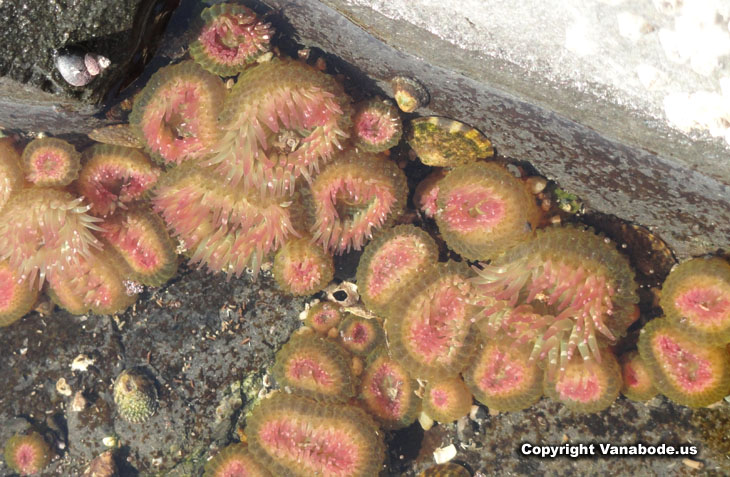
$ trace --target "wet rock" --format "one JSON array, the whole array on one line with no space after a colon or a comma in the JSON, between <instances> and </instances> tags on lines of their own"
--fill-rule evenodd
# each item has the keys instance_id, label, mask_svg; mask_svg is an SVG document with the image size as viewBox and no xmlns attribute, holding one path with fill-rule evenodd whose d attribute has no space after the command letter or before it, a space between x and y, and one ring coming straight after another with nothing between
<instances>
[{"instance_id":1,"label":"wet rock","mask_svg":"<svg viewBox=\"0 0 730 477\"><path fill-rule=\"evenodd\" d=\"M4 45L0 54L0 124L1 128L51 132L55 134L84 132L104 124L104 119L92 117L101 111L101 100L111 96L137 76L154 51L158 38L179 0L122 0L110 3L102 0L54 0L46 2L0 2L0 42Z\"/></svg>"}]
</instances>

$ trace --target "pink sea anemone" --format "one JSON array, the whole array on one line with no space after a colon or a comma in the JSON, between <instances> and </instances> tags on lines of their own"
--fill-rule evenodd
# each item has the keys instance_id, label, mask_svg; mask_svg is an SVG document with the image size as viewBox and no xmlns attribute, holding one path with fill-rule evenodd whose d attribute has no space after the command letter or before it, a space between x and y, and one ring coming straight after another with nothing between
<instances>
[{"instance_id":1,"label":"pink sea anemone","mask_svg":"<svg viewBox=\"0 0 730 477\"><path fill-rule=\"evenodd\" d=\"M477 163L456 167L438 182L438 193L435 217L440 232L449 247L467 259L474 260L491 258L520 241L528 239L537 223L538 213L534 198L526 189L521 182L504 167L495 163Z\"/></svg>"},{"instance_id":2,"label":"pink sea anemone","mask_svg":"<svg viewBox=\"0 0 730 477\"><path fill-rule=\"evenodd\" d=\"M425 270L411 285L400 292L389 312L385 327L392 356L403 364L415 377L428 379L452 377L462 371L471 357L475 347L475 332L473 324L475 310L471 303L471 285L469 281L469 269L462 263L449 262L448 264L442 263Z\"/></svg>"},{"instance_id":3,"label":"pink sea anemone","mask_svg":"<svg viewBox=\"0 0 730 477\"><path fill-rule=\"evenodd\" d=\"M676 326L700 341L718 345L730 342L730 263L718 257L708 259L693 259L679 265L669 274L662 287L660 304L668 320Z\"/></svg>"},{"instance_id":4,"label":"pink sea anemone","mask_svg":"<svg viewBox=\"0 0 730 477\"><path fill-rule=\"evenodd\" d=\"M420 401L415 394L417 383L409 374L405 367L399 362L391 358L383 348L375 351L370 358L361 380L360 395L366 410L384 427L390 429L396 429L406 427L416 419L420 408Z\"/></svg>"},{"instance_id":5,"label":"pink sea anemone","mask_svg":"<svg viewBox=\"0 0 730 477\"><path fill-rule=\"evenodd\" d=\"M110 215L119 208L123 209L132 203L143 199L148 191L154 186L161 172L141 151L126 147L101 144L96 144L83 152L84 164L77 182L76 187L79 193L84 196L91 205L91 211L95 216L104 217Z\"/></svg>"},{"instance_id":6,"label":"pink sea anemone","mask_svg":"<svg viewBox=\"0 0 730 477\"><path fill-rule=\"evenodd\" d=\"M93 249L102 246L91 231L98 230L98 219L88 214L89 206L85 205L82 198L74 198L71 194L57 189L33 187L16 191L0 213L0 260L7 260L10 265L20 276L20 280L27 280L30 285L38 278L40 283L55 273L75 267L81 259L90 255Z\"/></svg>"},{"instance_id":7,"label":"pink sea anemone","mask_svg":"<svg viewBox=\"0 0 730 477\"><path fill-rule=\"evenodd\" d=\"M204 70L194 62L189 61L162 68L152 76L135 103L130 118L130 122L145 146L154 159L167 164L178 164L184 161L201 159L210 155L219 139L219 131L217 120L225 95L225 88L220 78Z\"/></svg>"},{"instance_id":8,"label":"pink sea anemone","mask_svg":"<svg viewBox=\"0 0 730 477\"><path fill-rule=\"evenodd\" d=\"M123 281L123 271L121 259L116 253L109 249L105 249L80 258L73 268L65 268L53 274L49 279L49 286L48 293L54 302L71 313L79 315L90 311L97 314L109 314L120 313L136 301L136 295L128 293Z\"/></svg>"},{"instance_id":9,"label":"pink sea anemone","mask_svg":"<svg viewBox=\"0 0 730 477\"><path fill-rule=\"evenodd\" d=\"M8 138L0 139L0 209L1 211L14 191L18 190L23 184L23 175L20 164L20 157L13 144Z\"/></svg>"},{"instance_id":10,"label":"pink sea anemone","mask_svg":"<svg viewBox=\"0 0 730 477\"><path fill-rule=\"evenodd\" d=\"M234 187L240 184L245 193L255 192L262 196L280 196L294 191L295 182L300 176L309 181L321 165L329 161L342 147L342 142L349 137L350 121L350 101L334 78L300 62L276 59L248 69L242 74L233 88L220 117L223 134L215 153L207 163L221 175L225 182Z\"/></svg>"},{"instance_id":11,"label":"pink sea anemone","mask_svg":"<svg viewBox=\"0 0 730 477\"><path fill-rule=\"evenodd\" d=\"M487 337L494 337L501 331L521 343L529 343L533 346L532 359L544 360L551 374L565 367L577 351L583 359L601 360L601 349L624 334L628 326L636 319L638 298L632 271L626 258L619 254L614 245L591 231L573 227L554 227L538 231L533 239L514 247L488 264L482 264L474 269L478 275L472 281L476 289L475 300L482 309L484 320L481 326Z\"/></svg>"},{"instance_id":12,"label":"pink sea anemone","mask_svg":"<svg viewBox=\"0 0 730 477\"><path fill-rule=\"evenodd\" d=\"M255 407L247 421L246 434L250 452L275 475L289 475L297 477L308 477L317 475L333 477L370 477L378 474L384 458L384 447L381 436L375 423L363 411L352 406L317 403L308 399L279 393L263 400Z\"/></svg>"},{"instance_id":13,"label":"pink sea anemone","mask_svg":"<svg viewBox=\"0 0 730 477\"><path fill-rule=\"evenodd\" d=\"M56 138L39 138L30 142L23 151L22 160L24 170L27 180L37 186L62 187L67 185L77 178L80 166L80 156L74 147L66 141Z\"/></svg>"},{"instance_id":14,"label":"pink sea anemone","mask_svg":"<svg viewBox=\"0 0 730 477\"><path fill-rule=\"evenodd\" d=\"M275 255L273 271L274 277L281 288L294 295L310 295L323 289L332 279L334 275L334 268L333 257L325 252L319 247L313 244L310 237L304 237L288 241Z\"/></svg>"},{"instance_id":15,"label":"pink sea anemone","mask_svg":"<svg viewBox=\"0 0 730 477\"><path fill-rule=\"evenodd\" d=\"M725 345L712 345L705 342L696 342L663 318L649 321L641 331L638 347L641 358L646 364L655 386L663 394L678 403L692 407L704 407L719 401L730 392L730 357Z\"/></svg>"},{"instance_id":16,"label":"pink sea anemone","mask_svg":"<svg viewBox=\"0 0 730 477\"><path fill-rule=\"evenodd\" d=\"M5 261L0 261L0 327L7 326L13 323L22 317L31 310L38 296L38 289L21 280L19 274Z\"/></svg>"},{"instance_id":17,"label":"pink sea anemone","mask_svg":"<svg viewBox=\"0 0 730 477\"><path fill-rule=\"evenodd\" d=\"M143 284L151 286L158 286L168 281L177 272L177 255L175 251L175 245L166 231L164 222L153 212L144 207L135 207L128 210L120 211L112 217L104 221L100 226L103 230L100 234L113 249L120 255L129 271L130 278Z\"/></svg>"},{"instance_id":18,"label":"pink sea anemone","mask_svg":"<svg viewBox=\"0 0 730 477\"><path fill-rule=\"evenodd\" d=\"M4 452L5 461L10 468L24 476L39 474L49 464L52 453L50 448L41 435L36 432L23 435L16 435L10 438L6 444Z\"/></svg>"},{"instance_id":19,"label":"pink sea anemone","mask_svg":"<svg viewBox=\"0 0 730 477\"><path fill-rule=\"evenodd\" d=\"M360 250L367 240L371 238L374 231L385 226L402 213L407 197L407 188L405 176L395 163L383 157L354 151L349 151L327 166L315 179L311 185L310 207L314 217L314 222L310 229L315 241L326 249L340 254L350 250Z\"/></svg>"},{"instance_id":20,"label":"pink sea anemone","mask_svg":"<svg viewBox=\"0 0 730 477\"><path fill-rule=\"evenodd\" d=\"M239 190L226 187L210 170L202 170L191 164L184 164L166 172L154 192L153 207L162 217L172 232L185 246L191 262L206 266L212 272L222 271L230 275L240 276L248 266L257 273L266 255L279 249L288 238L296 233L292 223L292 204L288 202L262 201L249 198Z\"/></svg>"},{"instance_id":21,"label":"pink sea anemone","mask_svg":"<svg viewBox=\"0 0 730 477\"><path fill-rule=\"evenodd\" d=\"M229 76L234 75L245 69L247 65L269 50L269 41L274 32L269 24L264 22L251 10L241 5L224 3L214 5L203 10L200 17L204 23L196 40L190 45L189 50L191 57L208 71L223 76Z\"/></svg>"}]
</instances>

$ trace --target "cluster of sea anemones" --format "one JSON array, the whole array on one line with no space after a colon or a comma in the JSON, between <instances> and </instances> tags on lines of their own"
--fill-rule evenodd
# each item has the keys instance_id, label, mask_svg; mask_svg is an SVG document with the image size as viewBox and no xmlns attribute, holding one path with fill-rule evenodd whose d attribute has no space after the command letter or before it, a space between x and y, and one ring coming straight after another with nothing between
<instances>
[{"instance_id":1,"label":"cluster of sea anemones","mask_svg":"<svg viewBox=\"0 0 730 477\"><path fill-rule=\"evenodd\" d=\"M692 407L708 406L720 400L730 392L730 354L727 349L730 342L730 263L719 257L693 259L680 264L670 272L662 286L660 304L665 316L648 322L641 331L638 344L639 355L634 358L641 360L646 373L657 390L674 401Z\"/></svg>"},{"instance_id":2,"label":"cluster of sea anemones","mask_svg":"<svg viewBox=\"0 0 730 477\"><path fill-rule=\"evenodd\" d=\"M283 57L269 47L273 29L248 8L223 3L203 10L199 35L190 48L191 59L159 69L136 99L121 145L95 144L79 154L72 145L55 138L35 139L20 153L7 139L0 142L0 324L6 326L29 311L44 287L56 303L73 313L119 313L137 299L123 283L126 279L150 286L161 286L177 272L174 236L192 264L236 276L273 258L273 276L284 292L307 296L322 290L334 277L334 255L363 249L356 276L363 307L349 309L323 301L306 310L305 326L278 352L272 374L283 389L257 403L246 422L246 444L229 445L206 465L206 476L265 475L377 475L384 456L382 430L408 426L420 415L445 423L468 414L473 398L498 412L524 409L546 395L576 412L597 412L611 405L620 391L632 399L645 400L659 392L682 404L705 407L730 391L730 265L720 258L688 260L669 275L660 302L666 316L645 325L636 351L616 358L613 347L638 317L636 282L628 260L602 235L578 224L539 228L546 223L529 184L494 156L491 142L479 131L455 120L437 117L414 118L404 132L414 155L434 170L415 188L413 202L427 226L394 225L407 205L409 189L404 172L388 155L404 133L399 112L390 101L375 97L353 105L338 79L304 62ZM156 387L142 372L124 371L114 383L114 396L120 416L132 422L143 422L157 410ZM9 463L21 473L34 473L47 462L47 452L35 434L8 443ZM397 106L410 114L429 99L419 82L401 77L392 83Z\"/></svg>"},{"instance_id":3,"label":"cluster of sea anemones","mask_svg":"<svg viewBox=\"0 0 730 477\"><path fill-rule=\"evenodd\" d=\"M0 249L0 279L3 285L0 291L0 314L3 326L12 323L31 310L41 290L45 290L57 304L75 314L91 312L104 314L120 312L136 300L123 281L127 279L150 285L160 285L176 274L177 262L173 244L160 221L144 202L147 193L157 180L160 172L143 153L135 149L95 143L80 155L74 146L60 139L43 137L26 144L20 156L15 145L6 139L0 150L0 181L3 185L0 207L0 229L3 239Z\"/></svg>"}]
</instances>

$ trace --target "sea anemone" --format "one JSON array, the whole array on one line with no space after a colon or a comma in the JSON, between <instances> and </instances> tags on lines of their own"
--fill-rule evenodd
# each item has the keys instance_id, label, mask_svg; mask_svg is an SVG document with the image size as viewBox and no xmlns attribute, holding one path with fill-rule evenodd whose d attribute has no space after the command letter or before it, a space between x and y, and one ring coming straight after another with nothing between
<instances>
[{"instance_id":1,"label":"sea anemone","mask_svg":"<svg viewBox=\"0 0 730 477\"><path fill-rule=\"evenodd\" d=\"M439 264L425 271L408 287L395 298L389 312L385 326L391 353L396 360L400 362L416 377L428 379L443 378L457 375L467 364L474 349L474 332L472 325L475 309L470 303L471 286L469 280L469 269L462 263L449 262Z\"/></svg>"},{"instance_id":2,"label":"sea anemone","mask_svg":"<svg viewBox=\"0 0 730 477\"><path fill-rule=\"evenodd\" d=\"M129 121L154 159L167 164L179 164L185 161L203 159L210 155L220 138L217 118L223 104L226 93L223 83L220 78L204 70L192 60L162 68L153 75L135 102Z\"/></svg>"},{"instance_id":3,"label":"sea anemone","mask_svg":"<svg viewBox=\"0 0 730 477\"><path fill-rule=\"evenodd\" d=\"M438 208L437 204L437 200L439 189L439 183L445 176L448 170L444 169L436 169L423 179L416 187L413 198L413 202L417 209L421 211L426 218L434 218Z\"/></svg>"},{"instance_id":4,"label":"sea anemone","mask_svg":"<svg viewBox=\"0 0 730 477\"><path fill-rule=\"evenodd\" d=\"M50 463L51 449L41 435L36 432L23 435L15 435L8 440L5 446L4 455L5 461L10 468L22 476L32 475L39 473Z\"/></svg>"},{"instance_id":5,"label":"sea anemone","mask_svg":"<svg viewBox=\"0 0 730 477\"><path fill-rule=\"evenodd\" d=\"M408 426L415 420L420 408L420 402L415 393L417 382L412 378L402 364L388 356L387 352L382 348L372 353L361 379L360 395L365 409L372 415L387 429L396 429Z\"/></svg>"},{"instance_id":6,"label":"sea anemone","mask_svg":"<svg viewBox=\"0 0 730 477\"><path fill-rule=\"evenodd\" d=\"M203 10L200 17L204 23L196 40L190 45L189 50L191 57L205 69L215 74L223 76L232 76L244 70L248 64L254 61L262 54L269 50L269 41L273 33L269 24L261 21L253 11L241 5L224 3L214 5Z\"/></svg>"},{"instance_id":7,"label":"sea anemone","mask_svg":"<svg viewBox=\"0 0 730 477\"><path fill-rule=\"evenodd\" d=\"M398 144L402 135L402 123L398 111L390 101L374 98L365 101L357 105L353 119L353 133L355 146L367 152L383 152Z\"/></svg>"},{"instance_id":8,"label":"sea anemone","mask_svg":"<svg viewBox=\"0 0 730 477\"><path fill-rule=\"evenodd\" d=\"M163 284L175 275L177 268L177 255L175 251L175 245L166 231L164 222L153 212L143 207L135 207L128 210L121 211L103 222L100 226L103 230L100 234L106 241L123 259L130 271L129 278L140 283L150 286L158 286Z\"/></svg>"},{"instance_id":9,"label":"sea anemone","mask_svg":"<svg viewBox=\"0 0 730 477\"><path fill-rule=\"evenodd\" d=\"M647 401L656 396L657 391L653 384L650 372L645 363L637 351L631 351L621 356L619 362L621 367L623 382L621 393L628 398L634 401Z\"/></svg>"},{"instance_id":10,"label":"sea anemone","mask_svg":"<svg viewBox=\"0 0 730 477\"><path fill-rule=\"evenodd\" d=\"M329 161L342 147L341 142L349 137L350 101L334 78L307 65L293 60L273 60L248 69L242 74L233 88L220 117L223 136L214 156L208 161L230 186L241 184L245 193L254 192L267 197L293 193L296 181L300 176L309 181L322 164Z\"/></svg>"},{"instance_id":11,"label":"sea anemone","mask_svg":"<svg viewBox=\"0 0 730 477\"><path fill-rule=\"evenodd\" d=\"M38 289L21 280L19 274L11 267L7 261L0 261L0 327L8 326L22 317L30 311L35 303L38 295Z\"/></svg>"},{"instance_id":12,"label":"sea anemone","mask_svg":"<svg viewBox=\"0 0 730 477\"><path fill-rule=\"evenodd\" d=\"M463 374L464 381L477 400L495 411L515 411L525 409L539 400L542 395L543 371L538 367L536 362L529 360L530 349L524 345L520 346L510 340L501 338L487 341L480 347L468 368Z\"/></svg>"},{"instance_id":13,"label":"sea anemone","mask_svg":"<svg viewBox=\"0 0 730 477\"><path fill-rule=\"evenodd\" d=\"M158 405L158 396L154 381L150 378L146 372L138 368L132 368L123 371L114 381L113 390L114 401L118 414L127 421L133 423L140 423L145 421L151 417L156 412Z\"/></svg>"},{"instance_id":14,"label":"sea anemone","mask_svg":"<svg viewBox=\"0 0 730 477\"><path fill-rule=\"evenodd\" d=\"M91 212L97 216L104 217L113 213L119 208L123 209L133 202L143 199L148 191L154 186L160 174L160 170L151 163L145 154L135 149L103 144L97 144L83 152L83 166L76 186L79 193L84 196L91 205Z\"/></svg>"},{"instance_id":15,"label":"sea anemone","mask_svg":"<svg viewBox=\"0 0 730 477\"><path fill-rule=\"evenodd\" d=\"M23 175L20 163L20 157L13 144L7 137L0 139L0 212L9 199L12 193L23 186Z\"/></svg>"},{"instance_id":16,"label":"sea anemone","mask_svg":"<svg viewBox=\"0 0 730 477\"><path fill-rule=\"evenodd\" d=\"M276 281L283 290L294 295L310 295L323 289L332 279L334 275L334 268L333 257L311 242L311 238L304 237L288 241L276 254L274 259L273 274Z\"/></svg>"},{"instance_id":17,"label":"sea anemone","mask_svg":"<svg viewBox=\"0 0 730 477\"><path fill-rule=\"evenodd\" d=\"M350 370L349 358L346 352L335 343L323 339L313 334L302 334L293 337L277 354L273 374L278 383L282 388L287 387L297 393L317 400L338 401L344 401L354 396L355 390L354 380Z\"/></svg>"},{"instance_id":18,"label":"sea anemone","mask_svg":"<svg viewBox=\"0 0 730 477\"><path fill-rule=\"evenodd\" d=\"M544 382L544 392L550 398L563 404L571 410L580 413L594 413L607 408L614 402L618 395L622 384L621 371L615 356L610 352L604 350L600 363L594 360L583 360L579 356L575 356L566 364L564 372L552 378L547 373Z\"/></svg>"},{"instance_id":19,"label":"sea anemone","mask_svg":"<svg viewBox=\"0 0 730 477\"><path fill-rule=\"evenodd\" d=\"M259 461L275 475L287 475L306 477L318 475L332 477L370 477L378 474L384 458L384 445L376 424L361 410L351 406L317 403L305 398L279 393L263 400L255 407L247 421L246 434L250 450Z\"/></svg>"},{"instance_id":20,"label":"sea anemone","mask_svg":"<svg viewBox=\"0 0 730 477\"><path fill-rule=\"evenodd\" d=\"M91 311L98 314L109 314L120 313L136 301L136 295L128 293L123 281L123 268L122 259L112 250L107 249L99 251L95 251L88 255L78 259L74 266L59 270L50 276L48 294L54 302L71 313L78 315Z\"/></svg>"},{"instance_id":21,"label":"sea anemone","mask_svg":"<svg viewBox=\"0 0 730 477\"><path fill-rule=\"evenodd\" d=\"M411 225L400 225L380 232L365 249L360 259L357 271L357 282L362 301L368 308L376 313L386 314L388 308L399 293L430 266L438 261L438 250L434 241L428 234L421 229Z\"/></svg>"},{"instance_id":22,"label":"sea anemone","mask_svg":"<svg viewBox=\"0 0 730 477\"><path fill-rule=\"evenodd\" d=\"M77 178L80 165L80 155L72 145L62 139L46 137L33 140L25 147L22 156L22 163L26 178L30 182L37 186L48 187L62 187L67 185Z\"/></svg>"},{"instance_id":23,"label":"sea anemone","mask_svg":"<svg viewBox=\"0 0 730 477\"><path fill-rule=\"evenodd\" d=\"M360 250L366 241L371 238L374 231L385 226L402 212L407 198L407 186L405 176L395 163L383 157L370 154L349 151L328 166L315 179L311 185L310 207L313 212L314 222L310 230L315 240L326 249L340 254L350 250Z\"/></svg>"},{"instance_id":24,"label":"sea anemone","mask_svg":"<svg viewBox=\"0 0 730 477\"><path fill-rule=\"evenodd\" d=\"M273 477L263 465L258 462L243 444L238 443L229 445L224 448L205 465L205 471L203 477Z\"/></svg>"},{"instance_id":25,"label":"sea anemone","mask_svg":"<svg viewBox=\"0 0 730 477\"><path fill-rule=\"evenodd\" d=\"M432 116L413 119L410 123L407 138L408 143L423 163L430 166L445 167L453 167L473 162L477 160L492 157L494 153L491 143L481 132L461 122L445 118Z\"/></svg>"},{"instance_id":26,"label":"sea anemone","mask_svg":"<svg viewBox=\"0 0 730 477\"><path fill-rule=\"evenodd\" d=\"M502 251L520 241L529 238L537 223L538 215L537 206L533 197L518 179L502 166L495 163L480 162L455 168L439 181L436 213L435 218L442 236L450 248L465 258L472 260L493 258Z\"/></svg>"},{"instance_id":27,"label":"sea anemone","mask_svg":"<svg viewBox=\"0 0 730 477\"><path fill-rule=\"evenodd\" d=\"M336 329L343 317L343 312L339 304L327 302L318 302L310 307L306 312L304 323L320 335L327 335L330 330L334 328Z\"/></svg>"},{"instance_id":28,"label":"sea anemone","mask_svg":"<svg viewBox=\"0 0 730 477\"><path fill-rule=\"evenodd\" d=\"M349 313L339 327L338 332L342 346L351 353L358 356L364 357L385 342L385 335L382 326L374 319L370 319L358 316Z\"/></svg>"},{"instance_id":29,"label":"sea anemone","mask_svg":"<svg viewBox=\"0 0 730 477\"><path fill-rule=\"evenodd\" d=\"M404 112L409 113L413 112L417 109L426 106L430 99L427 89L416 79L404 76L396 76L391 79L390 83L393 91L393 95L399 108Z\"/></svg>"},{"instance_id":30,"label":"sea anemone","mask_svg":"<svg viewBox=\"0 0 730 477\"><path fill-rule=\"evenodd\" d=\"M482 328L488 337L494 337L501 330L520 342L530 342L533 346L532 358L547 359L547 367L552 375L557 369L564 369L577 350L583 359L601 360L601 349L624 334L627 328L637 317L637 296L633 273L626 258L619 253L611 242L587 229L575 227L554 227L538 231L535 237L512 248L488 264L481 264L474 269L478 275L472 281L476 290L475 302L484 299ZM514 310L504 310L519 304L523 305Z\"/></svg>"},{"instance_id":31,"label":"sea anemone","mask_svg":"<svg viewBox=\"0 0 730 477\"><path fill-rule=\"evenodd\" d=\"M717 345L730 342L730 264L719 257L708 259L695 259L682 263L672 270L662 286L660 304L669 322L698 341Z\"/></svg>"},{"instance_id":32,"label":"sea anemone","mask_svg":"<svg viewBox=\"0 0 730 477\"><path fill-rule=\"evenodd\" d=\"M671 324L665 319L654 319L646 324L641 331L638 344L639 352L647 366L655 386L663 394L675 402L692 407L701 407L710 405L720 400L730 392L730 359L726 347L722 345L717 346L693 340Z\"/></svg>"},{"instance_id":33,"label":"sea anemone","mask_svg":"<svg viewBox=\"0 0 730 477\"><path fill-rule=\"evenodd\" d=\"M257 273L265 257L279 248L295 232L292 223L292 204L250 199L239 190L227 187L209 171L200 169L190 164L184 164L168 171L161 179L154 193L153 208L160 214L171 230L186 246L191 262L206 266L213 272L221 271L238 276L249 266Z\"/></svg>"},{"instance_id":34,"label":"sea anemone","mask_svg":"<svg viewBox=\"0 0 730 477\"><path fill-rule=\"evenodd\" d=\"M472 394L461 379L457 377L429 381L425 389L423 399L423 409L426 414L438 422L446 423L454 421L468 414L470 411L472 403Z\"/></svg>"},{"instance_id":35,"label":"sea anemone","mask_svg":"<svg viewBox=\"0 0 730 477\"><path fill-rule=\"evenodd\" d=\"M40 284L56 272L74 268L81 258L91 255L93 248L100 248L100 242L92 235L92 230L98 230L96 223L100 220L87 214L89 206L83 205L83 198L74 198L71 194L57 189L33 187L16 191L0 213L0 260L7 260L12 268L31 286L38 276Z\"/></svg>"}]
</instances>

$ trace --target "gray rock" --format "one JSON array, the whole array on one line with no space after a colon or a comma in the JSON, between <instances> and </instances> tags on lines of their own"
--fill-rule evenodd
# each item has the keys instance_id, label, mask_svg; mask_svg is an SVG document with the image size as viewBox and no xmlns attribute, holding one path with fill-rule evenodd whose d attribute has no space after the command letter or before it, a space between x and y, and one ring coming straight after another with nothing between
<instances>
[{"instance_id":1,"label":"gray rock","mask_svg":"<svg viewBox=\"0 0 730 477\"><path fill-rule=\"evenodd\" d=\"M43 131L57 134L85 132L105 124L106 120L94 116L102 110L102 101L133 80L153 53L157 38L169 18L169 13L180 0L158 0L154 1L130 0L110 2L95 0L54 0L46 2L0 2L0 41L3 45L0 55L0 128L30 131ZM93 75L93 63L85 65L82 58L89 53L92 58L105 57L111 64L99 74Z\"/></svg>"}]
</instances>

